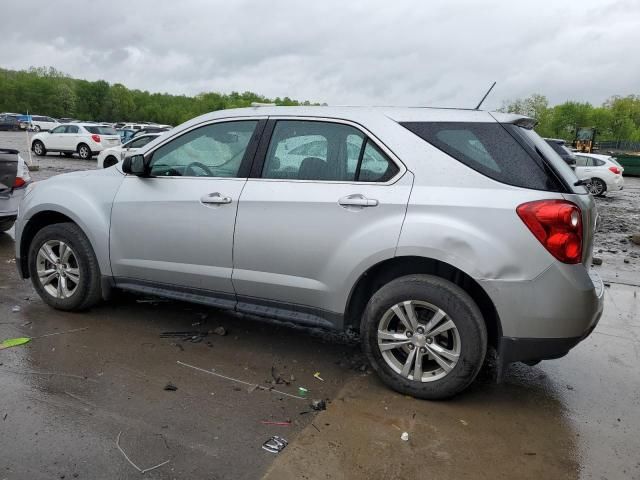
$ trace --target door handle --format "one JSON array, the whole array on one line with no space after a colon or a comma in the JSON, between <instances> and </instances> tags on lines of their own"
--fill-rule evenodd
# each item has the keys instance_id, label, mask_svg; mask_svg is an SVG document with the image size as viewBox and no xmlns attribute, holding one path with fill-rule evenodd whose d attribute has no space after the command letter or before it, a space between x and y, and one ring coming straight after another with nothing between
<instances>
[{"instance_id":1,"label":"door handle","mask_svg":"<svg viewBox=\"0 0 640 480\"><path fill-rule=\"evenodd\" d=\"M369 207L374 207L378 205L378 200L374 199L370 199L360 194L354 194L344 197L340 198L338 202L342 206L346 206Z\"/></svg>"},{"instance_id":2,"label":"door handle","mask_svg":"<svg viewBox=\"0 0 640 480\"><path fill-rule=\"evenodd\" d=\"M204 195L200 198L200 202L204 204L228 204L232 202L232 199L229 197L221 195L219 192L216 192Z\"/></svg>"}]
</instances>

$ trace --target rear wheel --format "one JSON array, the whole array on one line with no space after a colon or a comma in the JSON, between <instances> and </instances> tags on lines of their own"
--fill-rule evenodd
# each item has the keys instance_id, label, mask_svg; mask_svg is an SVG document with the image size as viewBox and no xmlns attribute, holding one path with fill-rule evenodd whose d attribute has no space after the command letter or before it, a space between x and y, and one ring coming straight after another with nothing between
<instances>
[{"instance_id":1,"label":"rear wheel","mask_svg":"<svg viewBox=\"0 0 640 480\"><path fill-rule=\"evenodd\" d=\"M587 186L589 193L595 196L601 196L605 193L606 189L606 183L602 180L598 178L593 178Z\"/></svg>"},{"instance_id":2,"label":"rear wheel","mask_svg":"<svg viewBox=\"0 0 640 480\"><path fill-rule=\"evenodd\" d=\"M86 309L94 305L101 299L100 274L98 263L90 243L82 230L73 223L60 223L46 226L36 234L30 245L28 259L29 271L32 282L40 297L49 305L57 309L68 311L77 311Z\"/></svg>"},{"instance_id":3,"label":"rear wheel","mask_svg":"<svg viewBox=\"0 0 640 480\"><path fill-rule=\"evenodd\" d=\"M105 159L103 163L103 168L108 168L117 164L118 162L117 158L111 155L106 158Z\"/></svg>"},{"instance_id":4,"label":"rear wheel","mask_svg":"<svg viewBox=\"0 0 640 480\"><path fill-rule=\"evenodd\" d=\"M398 392L420 398L436 400L451 397L468 387L475 378L483 363L487 346L486 328L481 312L468 294L455 284L441 278L428 275L411 275L393 280L375 293L367 305L361 324L361 336L364 350L375 371L386 384Z\"/></svg>"},{"instance_id":5,"label":"rear wheel","mask_svg":"<svg viewBox=\"0 0 640 480\"><path fill-rule=\"evenodd\" d=\"M44 145L41 141L37 140L33 142L32 147L32 148L34 152L37 156L45 156L46 154L46 149Z\"/></svg>"},{"instance_id":6,"label":"rear wheel","mask_svg":"<svg viewBox=\"0 0 640 480\"><path fill-rule=\"evenodd\" d=\"M36 124L33 128L33 129L35 132L39 132L41 131L41 127L37 125Z\"/></svg>"},{"instance_id":7,"label":"rear wheel","mask_svg":"<svg viewBox=\"0 0 640 480\"><path fill-rule=\"evenodd\" d=\"M11 218L12 219L0 219L0 232L5 232L12 228L15 222L15 219Z\"/></svg>"},{"instance_id":8,"label":"rear wheel","mask_svg":"<svg viewBox=\"0 0 640 480\"><path fill-rule=\"evenodd\" d=\"M78 153L81 159L86 160L91 158L92 154L91 150L88 145L84 144L79 144L77 148Z\"/></svg>"}]
</instances>

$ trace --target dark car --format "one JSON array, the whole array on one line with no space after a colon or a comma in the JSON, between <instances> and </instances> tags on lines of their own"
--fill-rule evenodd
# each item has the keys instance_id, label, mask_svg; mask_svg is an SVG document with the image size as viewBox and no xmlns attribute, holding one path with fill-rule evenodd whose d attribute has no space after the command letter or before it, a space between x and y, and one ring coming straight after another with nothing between
<instances>
[{"instance_id":1,"label":"dark car","mask_svg":"<svg viewBox=\"0 0 640 480\"><path fill-rule=\"evenodd\" d=\"M8 115L0 115L0 131L16 131L20 129L20 122L17 116L12 115Z\"/></svg>"},{"instance_id":2,"label":"dark car","mask_svg":"<svg viewBox=\"0 0 640 480\"><path fill-rule=\"evenodd\" d=\"M544 139L551 147L567 164L573 168L576 164L576 156L564 145L566 144L565 140L561 139L546 138Z\"/></svg>"}]
</instances>

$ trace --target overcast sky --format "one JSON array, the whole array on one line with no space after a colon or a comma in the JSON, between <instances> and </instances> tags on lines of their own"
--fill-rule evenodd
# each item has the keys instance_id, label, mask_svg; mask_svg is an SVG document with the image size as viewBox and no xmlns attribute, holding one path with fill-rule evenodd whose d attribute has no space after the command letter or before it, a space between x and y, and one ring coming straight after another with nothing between
<instances>
[{"instance_id":1,"label":"overcast sky","mask_svg":"<svg viewBox=\"0 0 640 480\"><path fill-rule=\"evenodd\" d=\"M205 91L251 91L271 97L283 96L332 104L474 106L494 79L499 83L484 107L497 108L504 99L544 93L553 104L569 99L599 103L614 94L640 94L640 0L471 1L323 0L315 2L287 0L166 1L152 0L90 2L29 0L0 3L1 32L0 67L15 69L50 65L75 77L121 83L131 88L190 95Z\"/></svg>"}]
</instances>

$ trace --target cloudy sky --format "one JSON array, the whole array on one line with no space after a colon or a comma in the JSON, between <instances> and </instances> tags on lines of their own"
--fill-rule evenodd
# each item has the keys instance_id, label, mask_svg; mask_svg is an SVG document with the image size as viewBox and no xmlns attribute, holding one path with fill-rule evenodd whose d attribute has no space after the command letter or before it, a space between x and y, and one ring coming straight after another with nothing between
<instances>
[{"instance_id":1,"label":"cloudy sky","mask_svg":"<svg viewBox=\"0 0 640 480\"><path fill-rule=\"evenodd\" d=\"M338 104L474 106L494 79L499 83L484 107L495 108L504 100L542 92L553 104L569 99L600 103L612 94L640 94L640 0L540 0L532 2L508 0L411 1L397 0L324 0L315 2L287 0L166 1L150 0L90 2L29 0L1 2L2 36L0 67L16 69L50 65L75 77L121 83L131 88L190 95L205 91L253 91L270 97L281 96Z\"/></svg>"}]
</instances>

